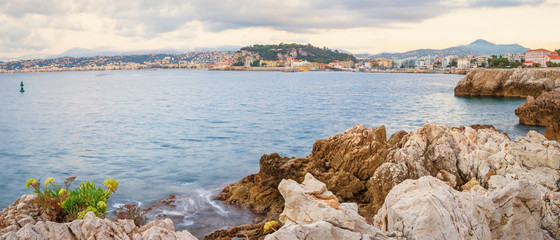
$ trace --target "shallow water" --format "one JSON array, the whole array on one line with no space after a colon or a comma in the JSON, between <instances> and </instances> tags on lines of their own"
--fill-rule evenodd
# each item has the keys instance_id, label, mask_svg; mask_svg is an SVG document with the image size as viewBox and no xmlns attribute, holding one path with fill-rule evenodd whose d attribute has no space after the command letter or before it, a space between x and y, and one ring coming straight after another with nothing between
<instances>
[{"instance_id":1,"label":"shallow water","mask_svg":"<svg viewBox=\"0 0 560 240\"><path fill-rule=\"evenodd\" d=\"M183 215L174 217L179 229L194 230L220 217L225 220L214 228L245 223L254 217L244 211L211 200L210 196L226 185L258 171L258 161L262 155L277 152L281 155L303 157L310 154L314 141L343 131L358 123L374 128L384 123L389 134L401 130L412 131L428 121L456 126L479 124L490 124L514 137L526 134L529 128L544 132L544 128L521 127L513 111L524 99L457 98L453 96L453 87L462 76L427 74L374 74L339 72L309 72L297 73L263 72L163 71L120 71L116 72L79 72L0 75L0 167L1 191L0 208L4 208L23 194L32 192L24 187L26 179L32 177L44 179L51 176L61 183L67 176L78 175L78 181L93 180L100 185L106 178L115 178L120 182L119 189L110 202L113 206L127 202L140 202L146 206L171 194L182 195L182 203L173 214ZM19 93L19 82L24 81L26 93ZM212 227L202 227L201 236Z\"/></svg>"}]
</instances>

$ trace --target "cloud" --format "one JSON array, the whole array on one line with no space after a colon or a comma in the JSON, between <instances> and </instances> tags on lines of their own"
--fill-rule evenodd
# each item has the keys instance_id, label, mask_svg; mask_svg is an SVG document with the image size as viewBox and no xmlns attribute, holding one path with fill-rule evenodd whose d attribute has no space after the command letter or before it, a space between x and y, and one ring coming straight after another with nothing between
<instances>
[{"instance_id":1,"label":"cloud","mask_svg":"<svg viewBox=\"0 0 560 240\"><path fill-rule=\"evenodd\" d=\"M11 49L41 49L54 42L60 42L60 36L53 33L65 32L69 34L79 32L101 33L139 40L152 40L167 36L188 36L191 31L216 33L234 29L255 28L263 28L292 33L310 33L326 30L338 30L362 28L387 28L394 27L401 23L415 23L441 16L458 9L477 8L495 8L541 4L544 0L417 0L345 0L312 0L290 1L266 0L220 0L216 1L198 0L119 0L5 0L0 2L0 19L4 24L0 28L0 51ZM226 38L224 44L228 44Z\"/></svg>"}]
</instances>

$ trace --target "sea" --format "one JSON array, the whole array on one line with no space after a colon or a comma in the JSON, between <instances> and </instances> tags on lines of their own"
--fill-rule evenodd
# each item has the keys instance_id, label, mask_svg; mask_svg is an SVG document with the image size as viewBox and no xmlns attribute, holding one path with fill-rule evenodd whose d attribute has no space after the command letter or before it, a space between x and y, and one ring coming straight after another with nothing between
<instances>
[{"instance_id":1,"label":"sea","mask_svg":"<svg viewBox=\"0 0 560 240\"><path fill-rule=\"evenodd\" d=\"M119 190L109 199L110 211L126 203L134 203L146 207L172 194L176 195L176 205L159 208L149 218L168 217L173 219L178 230L185 229L200 237L219 229L253 222L256 216L249 211L214 200L222 188L258 171L260 157L264 154L278 153L284 156L304 157L310 154L315 141L342 132L356 124L374 127L385 125L389 135L400 130L413 131L430 121L453 126L467 126L477 124L490 124L514 138L525 135L530 129L543 133L545 128L520 126L514 111L525 99L465 98L454 97L453 90L461 75L336 72L302 72L294 73L272 72L181 70L145 71L66 72L48 73L0 74L0 209L5 208L24 194L33 193L24 186L27 178L45 179L52 176L61 185L66 177L77 176L76 182L90 180L102 187L104 179L113 178L119 182ZM20 93L20 82L24 83L25 93Z\"/></svg>"}]
</instances>

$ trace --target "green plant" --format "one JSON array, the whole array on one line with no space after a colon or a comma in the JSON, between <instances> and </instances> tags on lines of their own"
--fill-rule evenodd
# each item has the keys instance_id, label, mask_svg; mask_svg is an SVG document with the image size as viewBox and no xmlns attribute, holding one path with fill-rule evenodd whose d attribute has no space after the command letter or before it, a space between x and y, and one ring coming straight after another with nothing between
<instances>
[{"instance_id":1,"label":"green plant","mask_svg":"<svg viewBox=\"0 0 560 240\"><path fill-rule=\"evenodd\" d=\"M61 222L70 221L83 218L87 212L94 212L98 218L102 214L106 214L108 198L115 192L118 187L118 182L113 179L109 179L104 182L107 190L95 186L93 182L86 181L81 183L79 187L70 191L70 186L76 177L74 176L65 179L65 188L61 188L51 177L46 180L43 189L40 188L40 182L32 178L28 179L26 183L26 188L33 187L37 196L36 203L42 208L52 221Z\"/></svg>"},{"instance_id":2,"label":"green plant","mask_svg":"<svg viewBox=\"0 0 560 240\"><path fill-rule=\"evenodd\" d=\"M266 232L268 232L272 230L275 231L277 231L277 228L281 225L278 222L273 220L273 221L266 222L263 227L263 230Z\"/></svg>"},{"instance_id":3,"label":"green plant","mask_svg":"<svg viewBox=\"0 0 560 240\"><path fill-rule=\"evenodd\" d=\"M147 223L147 219L145 216L147 210L145 210L141 209L138 205L134 204L126 204L121 206L112 212L118 219L130 219L134 221L135 225L139 227Z\"/></svg>"}]
</instances>

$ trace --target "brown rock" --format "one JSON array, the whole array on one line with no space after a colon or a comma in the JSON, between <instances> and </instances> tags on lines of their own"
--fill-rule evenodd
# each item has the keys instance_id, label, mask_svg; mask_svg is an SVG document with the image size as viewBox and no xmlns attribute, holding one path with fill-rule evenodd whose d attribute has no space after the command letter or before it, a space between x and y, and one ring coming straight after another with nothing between
<instances>
[{"instance_id":1,"label":"brown rock","mask_svg":"<svg viewBox=\"0 0 560 240\"><path fill-rule=\"evenodd\" d=\"M470 72L462 79L458 81L455 90L455 96L483 96L506 97L523 97L532 96L537 97L545 92L560 88L560 70L556 69L488 69L480 68Z\"/></svg>"},{"instance_id":2,"label":"brown rock","mask_svg":"<svg viewBox=\"0 0 560 240\"><path fill-rule=\"evenodd\" d=\"M519 124L530 125L543 126L547 127L545 134L546 137L553 140L560 140L560 90L545 93L536 98L528 96L525 103L521 104L515 111L515 113L519 118Z\"/></svg>"},{"instance_id":3,"label":"brown rock","mask_svg":"<svg viewBox=\"0 0 560 240\"><path fill-rule=\"evenodd\" d=\"M361 125L356 125L344 132L318 141L314 144L312 154L305 158L292 158L282 157L275 153L261 157L259 173L248 176L238 182L226 187L218 198L228 203L245 207L260 213L268 213L270 217L277 216L282 210L284 202L279 193L277 187L282 179L290 179L301 182L306 173L312 173L319 180L326 183L329 189L339 198L344 201L352 201L364 204L365 199L362 193L366 191L365 183L372 176L376 169L384 160L390 146L387 142L385 127L381 126L375 129L367 128ZM393 142L398 142L406 133L400 132L392 136Z\"/></svg>"}]
</instances>

